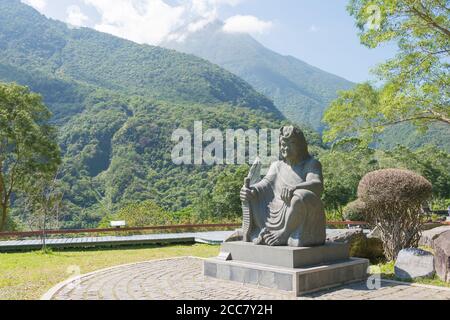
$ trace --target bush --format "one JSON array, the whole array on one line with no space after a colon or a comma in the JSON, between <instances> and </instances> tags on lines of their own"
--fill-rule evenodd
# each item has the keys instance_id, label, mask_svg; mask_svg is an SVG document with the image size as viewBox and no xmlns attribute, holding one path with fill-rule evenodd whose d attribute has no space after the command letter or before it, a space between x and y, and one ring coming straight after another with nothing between
<instances>
[{"instance_id":1,"label":"bush","mask_svg":"<svg viewBox=\"0 0 450 320\"><path fill-rule=\"evenodd\" d=\"M172 216L152 201L148 200L143 202L131 204L121 209L113 215L107 215L102 221L98 227L109 227L110 220L122 220L126 221L127 227L137 227L160 226L170 225L174 224L174 220Z\"/></svg>"},{"instance_id":2,"label":"bush","mask_svg":"<svg viewBox=\"0 0 450 320\"><path fill-rule=\"evenodd\" d=\"M343 211L344 219L348 221L365 221L366 217L365 213L366 209L366 205L361 200L357 199L346 206Z\"/></svg>"},{"instance_id":3,"label":"bush","mask_svg":"<svg viewBox=\"0 0 450 320\"><path fill-rule=\"evenodd\" d=\"M432 196L432 186L430 182L421 176L411 171L398 169L386 169L372 172L366 175L361 181L358 188L358 197L366 206L366 220L380 228L385 254L388 259L394 260L402 249L412 247L417 247L420 236L421 229L424 221L421 215L421 205Z\"/></svg>"}]
</instances>

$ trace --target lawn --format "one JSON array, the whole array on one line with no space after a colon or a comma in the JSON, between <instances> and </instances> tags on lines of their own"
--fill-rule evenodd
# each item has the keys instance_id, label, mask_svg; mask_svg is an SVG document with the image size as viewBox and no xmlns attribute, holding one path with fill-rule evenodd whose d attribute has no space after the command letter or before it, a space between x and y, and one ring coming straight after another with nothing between
<instances>
[{"instance_id":1,"label":"lawn","mask_svg":"<svg viewBox=\"0 0 450 320\"><path fill-rule=\"evenodd\" d=\"M215 246L200 244L190 245L152 246L123 249L96 249L81 251L58 251L47 253L39 251L20 253L0 253L0 300L9 300L13 299L26 300L38 299L53 286L73 275L74 270L79 270L83 274L109 267L123 264L175 257L184 256L211 257L216 256L219 251L219 246Z\"/></svg>"}]
</instances>

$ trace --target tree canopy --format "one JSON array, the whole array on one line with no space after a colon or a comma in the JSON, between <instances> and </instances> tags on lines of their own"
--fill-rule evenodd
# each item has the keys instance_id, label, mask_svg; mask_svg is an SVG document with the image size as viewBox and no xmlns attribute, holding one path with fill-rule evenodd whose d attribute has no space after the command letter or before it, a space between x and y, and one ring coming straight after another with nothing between
<instances>
[{"instance_id":1,"label":"tree canopy","mask_svg":"<svg viewBox=\"0 0 450 320\"><path fill-rule=\"evenodd\" d=\"M30 92L28 88L12 84L0 83L0 200L1 208L0 231L4 229L6 222L12 194L30 182L30 177L40 173L51 174L55 172L60 161L60 151L56 139L56 131L48 122L52 116L49 110L44 106L40 95Z\"/></svg>"},{"instance_id":2,"label":"tree canopy","mask_svg":"<svg viewBox=\"0 0 450 320\"><path fill-rule=\"evenodd\" d=\"M337 100L332 103L330 110L326 113L324 120L331 128L325 135L325 140L330 141L342 136L360 135L366 139L383 130L388 126L403 123L411 123L424 130L436 123L450 124L450 78L449 69L450 39L450 5L448 1L436 0L428 1L406 0L351 0L348 6L348 11L356 20L361 43L370 48L374 48L386 43L396 42L399 49L395 57L378 66L374 71L383 85L378 89L368 84L363 84L348 92L342 92Z\"/></svg>"}]
</instances>

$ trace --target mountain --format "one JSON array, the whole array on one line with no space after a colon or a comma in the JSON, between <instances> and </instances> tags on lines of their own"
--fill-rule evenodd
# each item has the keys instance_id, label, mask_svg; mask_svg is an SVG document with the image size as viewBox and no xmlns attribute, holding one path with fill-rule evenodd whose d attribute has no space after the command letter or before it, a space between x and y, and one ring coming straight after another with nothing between
<instances>
[{"instance_id":1,"label":"mountain","mask_svg":"<svg viewBox=\"0 0 450 320\"><path fill-rule=\"evenodd\" d=\"M53 121L59 128L59 141L63 155L63 163L60 174L67 206L62 217L64 228L95 227L104 216L130 202L152 200L171 212L182 209L191 204L205 190L210 190L215 182L217 169L210 166L176 166L171 162L172 133L175 129L184 128L192 131L194 121L203 121L203 129L214 128L223 129L278 128L285 119L269 99L257 92L244 80L214 64L197 57L167 49L138 44L85 28L72 30L64 23L49 19L18 0L0 0L0 81L20 83L41 94L54 115ZM14 211L18 217L23 214L17 202Z\"/></svg>"},{"instance_id":2,"label":"mountain","mask_svg":"<svg viewBox=\"0 0 450 320\"><path fill-rule=\"evenodd\" d=\"M150 98L176 102L181 101L208 103L228 102L271 112L278 113L271 101L251 88L245 81L219 67L200 58L157 47L138 44L86 28L75 29L62 22L48 19L29 6L21 4L19 0L1 0L0 6L0 63L3 68L16 68L27 72L42 73L64 80L77 81L85 84L112 90L118 90L133 94L145 95Z\"/></svg>"},{"instance_id":3,"label":"mountain","mask_svg":"<svg viewBox=\"0 0 450 320\"><path fill-rule=\"evenodd\" d=\"M389 150L394 148L398 145L406 146L412 149L417 149L422 147L425 145L433 145L450 154L450 128L448 125L440 123L435 123L430 125L426 132L420 131L411 124L399 124L387 128L385 132L381 135L380 140L375 146L379 148Z\"/></svg>"},{"instance_id":4,"label":"mountain","mask_svg":"<svg viewBox=\"0 0 450 320\"><path fill-rule=\"evenodd\" d=\"M320 132L323 128L321 121L324 112L339 90L347 90L352 88L354 84L344 79L321 70L290 56L283 56L266 48L248 34L240 33L227 33L223 31L223 22L216 21L196 32L187 32L188 28L182 28L176 33L177 37L162 44L162 46L183 52L193 54L217 64L248 81L254 88L274 101L277 108L289 119L300 124L313 127ZM391 149L399 143L414 149L427 144L435 145L450 153L450 128L438 124L430 126L430 130L425 133L416 131L413 126L404 124L389 128L381 138L383 142L376 146L385 149Z\"/></svg>"},{"instance_id":5,"label":"mountain","mask_svg":"<svg viewBox=\"0 0 450 320\"><path fill-rule=\"evenodd\" d=\"M279 110L289 119L295 122L308 125L320 131L323 127L321 123L322 116L329 104L337 95L337 91L350 89L354 84L337 76L328 73L290 56L283 56L265 47L248 34L240 33L227 33L223 31L223 22L215 21L197 32L187 33L183 28L177 32L181 35L178 39L164 42L161 46L198 56L219 65L224 68L241 77L253 86L256 90L272 99Z\"/></svg>"}]
</instances>

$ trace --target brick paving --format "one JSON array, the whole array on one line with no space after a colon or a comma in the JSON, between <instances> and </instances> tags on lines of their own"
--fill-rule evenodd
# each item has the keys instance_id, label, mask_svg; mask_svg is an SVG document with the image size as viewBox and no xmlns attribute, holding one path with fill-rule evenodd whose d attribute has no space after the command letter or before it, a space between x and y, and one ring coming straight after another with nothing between
<instances>
[{"instance_id":1,"label":"brick paving","mask_svg":"<svg viewBox=\"0 0 450 320\"><path fill-rule=\"evenodd\" d=\"M192 300L296 300L315 299L324 300L356 300L420 300L439 299L450 300L450 290L444 288L393 283L382 281L381 288L374 290L369 290L365 282L356 283L325 291L319 292L298 298L287 292L280 291L204 277L202 273L202 259L189 257L152 261L116 267L86 275L66 283L61 287L49 298L56 300L179 300L183 299Z\"/></svg>"}]
</instances>

